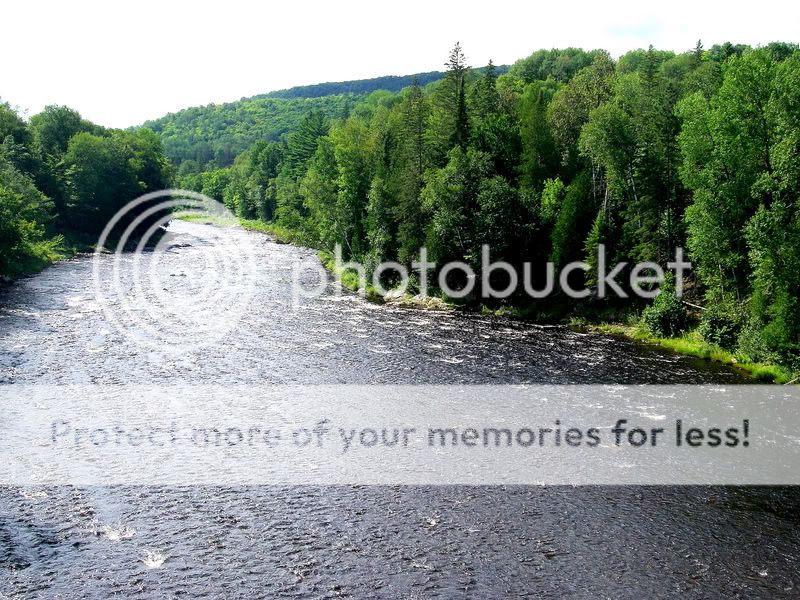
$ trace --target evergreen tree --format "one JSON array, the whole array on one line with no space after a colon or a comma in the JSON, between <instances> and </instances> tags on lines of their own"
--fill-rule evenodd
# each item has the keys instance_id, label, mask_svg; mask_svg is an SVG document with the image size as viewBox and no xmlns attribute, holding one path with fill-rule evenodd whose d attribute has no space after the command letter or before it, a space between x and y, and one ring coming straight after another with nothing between
<instances>
[{"instance_id":1,"label":"evergreen tree","mask_svg":"<svg viewBox=\"0 0 800 600\"><path fill-rule=\"evenodd\" d=\"M423 183L423 176L428 164L425 140L425 129L428 113L427 103L416 79L414 79L411 88L400 106L402 121L398 158L395 175L397 199L394 211L394 218L397 222L398 250L398 259L404 263L410 263L424 242L424 226L420 196Z\"/></svg>"},{"instance_id":2,"label":"evergreen tree","mask_svg":"<svg viewBox=\"0 0 800 600\"><path fill-rule=\"evenodd\" d=\"M466 99L466 76L468 69L460 44L456 43L450 54L448 61L445 65L447 69L444 79L440 83L434 94L433 101L433 107L426 132L427 142L435 165L440 166L446 162L448 153L453 147L458 146L465 149L469 139L469 122Z\"/></svg>"}]
</instances>

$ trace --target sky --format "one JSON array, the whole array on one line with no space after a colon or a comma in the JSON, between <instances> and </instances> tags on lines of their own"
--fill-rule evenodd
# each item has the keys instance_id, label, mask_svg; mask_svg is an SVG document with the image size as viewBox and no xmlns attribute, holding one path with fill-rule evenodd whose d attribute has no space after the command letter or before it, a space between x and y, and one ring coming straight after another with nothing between
<instances>
[{"instance_id":1,"label":"sky","mask_svg":"<svg viewBox=\"0 0 800 600\"><path fill-rule=\"evenodd\" d=\"M696 0L599 2L553 1L404 0L391 2L338 0L220 1L142 0L123 2L13 0L3 4L0 36L0 98L30 116L49 104L66 104L94 122L111 127L127 127L187 107L228 101L298 85L440 70L452 45L460 40L470 65L509 64L541 48L562 47L605 48L617 57L627 50L652 45L660 49L686 51L701 39L706 47L726 41L756 45L776 41L800 42L800 3L772 0L746 3Z\"/></svg>"}]
</instances>

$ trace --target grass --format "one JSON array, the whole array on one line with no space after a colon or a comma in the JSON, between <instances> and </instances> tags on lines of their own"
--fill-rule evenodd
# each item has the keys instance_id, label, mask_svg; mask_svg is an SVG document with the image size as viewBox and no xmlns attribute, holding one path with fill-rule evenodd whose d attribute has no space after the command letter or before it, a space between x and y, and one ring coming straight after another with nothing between
<instances>
[{"instance_id":1,"label":"grass","mask_svg":"<svg viewBox=\"0 0 800 600\"><path fill-rule=\"evenodd\" d=\"M318 250L317 254L325 269L337 276L342 286L352 291L360 291L362 283L356 270L352 269L343 269L337 268L335 257L332 253L322 250ZM369 301L383 303L383 297L367 280L364 287L365 296Z\"/></svg>"},{"instance_id":2,"label":"grass","mask_svg":"<svg viewBox=\"0 0 800 600\"><path fill-rule=\"evenodd\" d=\"M292 244L302 246L312 246L306 235L301 232L277 225L257 220L239 219L239 222L244 229L268 234L274 237L280 243Z\"/></svg>"},{"instance_id":3,"label":"grass","mask_svg":"<svg viewBox=\"0 0 800 600\"><path fill-rule=\"evenodd\" d=\"M20 251L18 256L5 265L3 270L6 274L6 280L12 280L24 276L37 273L55 262L74 256L79 250L71 248L65 241L63 235L50 239L27 244Z\"/></svg>"},{"instance_id":4,"label":"grass","mask_svg":"<svg viewBox=\"0 0 800 600\"><path fill-rule=\"evenodd\" d=\"M226 217L222 215L214 215L209 213L191 212L178 212L173 215L175 219L190 222L226 226L234 226L238 224L238 220L233 217Z\"/></svg>"},{"instance_id":5,"label":"grass","mask_svg":"<svg viewBox=\"0 0 800 600\"><path fill-rule=\"evenodd\" d=\"M781 384L792 382L797 375L779 365L751 362L744 357L723 349L702 339L698 331L692 330L674 338L663 338L652 335L640 323L591 323L584 319L574 318L569 321L569 326L575 329L624 337L644 343L657 345L676 353L729 365L743 372L759 382Z\"/></svg>"}]
</instances>

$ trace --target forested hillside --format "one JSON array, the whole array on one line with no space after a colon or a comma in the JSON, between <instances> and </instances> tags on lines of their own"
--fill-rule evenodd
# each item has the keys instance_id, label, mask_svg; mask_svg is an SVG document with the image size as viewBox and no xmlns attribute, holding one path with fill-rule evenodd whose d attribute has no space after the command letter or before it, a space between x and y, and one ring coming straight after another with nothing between
<instances>
[{"instance_id":1,"label":"forested hillside","mask_svg":"<svg viewBox=\"0 0 800 600\"><path fill-rule=\"evenodd\" d=\"M94 242L110 218L126 203L142 194L169 187L171 168L163 154L160 140L153 132L145 129L134 131L108 130L82 119L77 112L62 106L49 106L26 122L7 104L0 104L0 276L11 276L33 271L68 253L70 244L76 241Z\"/></svg>"},{"instance_id":2,"label":"forested hillside","mask_svg":"<svg viewBox=\"0 0 800 600\"><path fill-rule=\"evenodd\" d=\"M384 90L392 92L396 92L412 84L415 78L421 86L443 78L444 73L440 71L433 71L414 75L398 76L387 76L368 79L339 82L330 82L300 86L256 96L253 98L314 98L332 95L352 94L357 95L367 94L379 90Z\"/></svg>"},{"instance_id":3,"label":"forested hillside","mask_svg":"<svg viewBox=\"0 0 800 600\"><path fill-rule=\"evenodd\" d=\"M499 77L491 67L479 74L470 71L459 45L452 50L444 79L423 88L417 82L397 93L374 92L345 110L315 109L280 139L257 141L229 167L185 174L178 182L223 200L242 218L269 221L326 250L341 243L347 255L372 265L392 258L408 265L425 244L433 261L465 260L480 272L480 244L490 244L493 258L520 264L583 260L595 266L598 244L607 246L609 263L652 261L664 266L679 245L687 247L696 271L687 285L703 308L700 330L708 341L752 360L771 360L798 367L800 346L800 53L796 45L779 43L756 49L728 44L705 50L699 42L694 50L679 54L652 49L631 51L615 61L604 51L558 50L536 52ZM685 307L668 288L644 312L645 323L658 335L676 335L689 325ZM573 310L577 302L557 294L542 303L541 310ZM639 300L627 299L624 306L640 310ZM527 302L526 297L512 297L508 302Z\"/></svg>"},{"instance_id":4,"label":"forested hillside","mask_svg":"<svg viewBox=\"0 0 800 600\"><path fill-rule=\"evenodd\" d=\"M219 167L229 166L237 155L259 141L278 141L284 135L297 127L304 116L313 111L319 111L331 120L344 117L359 98L348 95L333 95L319 98L259 98L208 106L189 108L146 123L142 127L153 131L161 138L165 153L176 167L181 175Z\"/></svg>"},{"instance_id":5,"label":"forested hillside","mask_svg":"<svg viewBox=\"0 0 800 600\"><path fill-rule=\"evenodd\" d=\"M410 85L415 79L422 86L440 80L445 73L435 71L405 76L389 76L370 79L300 86L227 103L188 108L145 123L143 127L151 129L159 135L162 140L166 154L182 175L231 165L236 156L258 141L276 141L298 127L303 117L313 111L321 111L329 119L345 118L354 105L371 92L396 92ZM497 72L504 72L508 67L501 67Z\"/></svg>"}]
</instances>

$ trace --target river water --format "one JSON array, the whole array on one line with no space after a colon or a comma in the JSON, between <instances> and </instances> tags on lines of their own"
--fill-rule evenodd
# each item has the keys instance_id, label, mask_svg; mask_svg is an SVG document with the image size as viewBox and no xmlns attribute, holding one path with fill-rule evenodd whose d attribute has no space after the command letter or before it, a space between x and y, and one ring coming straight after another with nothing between
<instances>
[{"instance_id":1,"label":"river water","mask_svg":"<svg viewBox=\"0 0 800 600\"><path fill-rule=\"evenodd\" d=\"M703 487L355 486L157 487L0 487L0 598L208 597L243 598L272 597L566 597L686 597L800 597L800 494L792 489ZM423 312L370 304L352 294L327 293L291 309L292 265L314 259L311 251L274 242L259 234L236 230L233 243L251 245L259 266L254 295L238 325L215 343L175 353L133 343L108 322L92 291L92 258L81 257L52 266L39 275L17 282L0 293L0 384L241 383L273 384L568 383L743 383L741 375L724 367L614 338L465 313ZM187 301L208 277L208 225L176 223L171 226L173 246L162 263L166 293L177 302Z\"/></svg>"}]
</instances>

